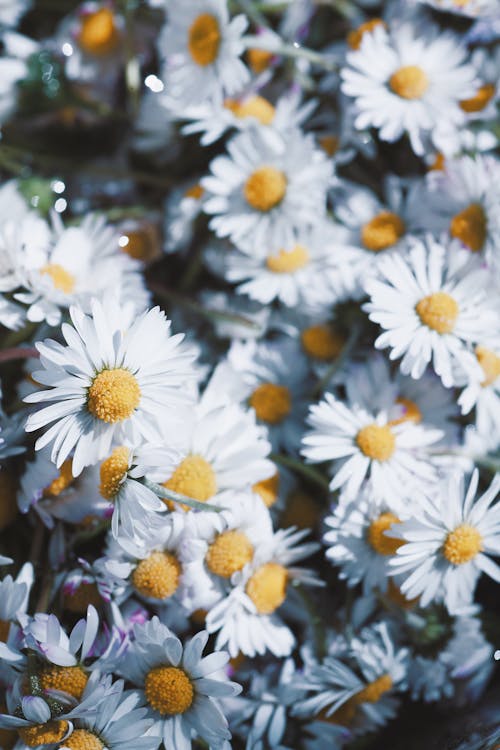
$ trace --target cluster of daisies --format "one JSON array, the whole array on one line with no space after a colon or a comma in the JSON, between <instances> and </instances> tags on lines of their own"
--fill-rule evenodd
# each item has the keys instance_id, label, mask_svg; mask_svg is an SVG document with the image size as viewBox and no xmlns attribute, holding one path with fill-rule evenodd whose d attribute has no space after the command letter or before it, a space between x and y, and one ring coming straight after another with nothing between
<instances>
[{"instance_id":1,"label":"cluster of daisies","mask_svg":"<svg viewBox=\"0 0 500 750\"><path fill-rule=\"evenodd\" d=\"M0 170L0 649L0 747L4 750L191 750L335 750L380 747L385 727L413 702L453 711L479 700L496 677L500 532L500 172L499 147L500 11L498 0L347 0L341 3L207 0L93 1L58 11L51 31L35 22L44 0L0 0ZM111 127L110 153L87 157L70 172L47 152L51 134L77 140ZM500 748L500 732L495 727L485 740ZM30 117L38 102L51 100L50 109ZM26 164L22 139L28 132L31 146Z\"/></svg>"}]
</instances>

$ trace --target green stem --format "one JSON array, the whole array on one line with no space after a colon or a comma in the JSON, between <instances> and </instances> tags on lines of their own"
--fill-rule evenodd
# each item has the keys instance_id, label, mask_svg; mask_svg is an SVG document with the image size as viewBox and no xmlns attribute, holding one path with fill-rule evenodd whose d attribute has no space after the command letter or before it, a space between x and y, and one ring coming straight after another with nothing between
<instances>
[{"instance_id":1,"label":"green stem","mask_svg":"<svg viewBox=\"0 0 500 750\"><path fill-rule=\"evenodd\" d=\"M277 464L289 468L296 473L301 475L326 491L329 491L329 481L319 472L300 460L291 457L272 453L269 458Z\"/></svg>"},{"instance_id":2,"label":"green stem","mask_svg":"<svg viewBox=\"0 0 500 750\"><path fill-rule=\"evenodd\" d=\"M327 652L326 643L326 630L325 625L316 608L316 607L309 594L302 585L298 581L294 583L294 588L302 602L309 616L312 629L313 629L314 641L316 655L319 661L323 659Z\"/></svg>"},{"instance_id":3,"label":"green stem","mask_svg":"<svg viewBox=\"0 0 500 750\"><path fill-rule=\"evenodd\" d=\"M263 49L268 51L277 56L288 57L294 59L304 59L315 65L329 71L335 71L339 67L336 61L324 54L300 45L296 42L292 44L270 45L265 43L264 39L259 36L248 35L242 39L247 48Z\"/></svg>"},{"instance_id":4,"label":"green stem","mask_svg":"<svg viewBox=\"0 0 500 750\"><path fill-rule=\"evenodd\" d=\"M208 511L221 512L222 508L206 503L195 500L184 495L168 489L145 478L143 480L144 485L162 499L185 505L193 509L201 511Z\"/></svg>"},{"instance_id":5,"label":"green stem","mask_svg":"<svg viewBox=\"0 0 500 750\"><path fill-rule=\"evenodd\" d=\"M328 369L325 374L313 389L312 396L318 396L325 390L333 377L341 368L350 356L359 339L361 331L361 325L358 323L354 323L349 337L340 354Z\"/></svg>"},{"instance_id":6,"label":"green stem","mask_svg":"<svg viewBox=\"0 0 500 750\"><path fill-rule=\"evenodd\" d=\"M261 11L259 7L258 3L252 2L252 0L237 0L237 4L243 11L253 22L257 27L263 28L267 28L268 24L267 20Z\"/></svg>"}]
</instances>

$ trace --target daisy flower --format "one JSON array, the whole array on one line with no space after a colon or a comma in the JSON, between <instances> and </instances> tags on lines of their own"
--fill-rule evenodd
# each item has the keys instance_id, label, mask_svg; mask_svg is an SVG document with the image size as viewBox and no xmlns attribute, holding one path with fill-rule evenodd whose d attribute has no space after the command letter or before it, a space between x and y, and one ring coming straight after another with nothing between
<instances>
[{"instance_id":1,"label":"daisy flower","mask_svg":"<svg viewBox=\"0 0 500 750\"><path fill-rule=\"evenodd\" d=\"M24 245L17 260L19 281L26 290L13 295L16 300L27 306L27 319L34 322L45 320L52 326L60 324L63 309L73 304L80 304L85 312L89 312L90 298L104 298L112 291L117 294L120 301L132 303L137 312L141 312L148 306L149 298L141 274L141 265L120 249L118 232L106 224L104 217L87 215L79 226L65 228L59 216L54 213L52 234L44 247L40 241Z\"/></svg>"},{"instance_id":2,"label":"daisy flower","mask_svg":"<svg viewBox=\"0 0 500 750\"><path fill-rule=\"evenodd\" d=\"M156 750L162 739L149 732L154 722L152 718L146 718L148 711L141 699L141 695L137 691L124 690L124 683L122 679L113 683L110 675L100 679L97 689L104 694L104 699L96 707L95 713L90 713L73 721L73 730L70 736L66 738L60 746L61 750L80 750L84 748L91 750L99 750L104 746L109 750L128 750L132 744L138 750ZM89 682L82 697L87 697L96 687L94 680Z\"/></svg>"},{"instance_id":3,"label":"daisy flower","mask_svg":"<svg viewBox=\"0 0 500 750\"><path fill-rule=\"evenodd\" d=\"M401 544L400 540L387 537L385 531L401 521L394 511L396 505L401 514L401 503L396 502L392 505L374 499L370 486L367 482L362 488L358 496L354 498L340 496L338 505L324 518L328 530L322 538L327 548L326 555L330 562L340 568L339 578L346 580L348 586L353 587L362 582L364 595L374 590L386 591L390 578L389 560Z\"/></svg>"},{"instance_id":4,"label":"daisy flower","mask_svg":"<svg viewBox=\"0 0 500 750\"><path fill-rule=\"evenodd\" d=\"M497 160L490 156L475 155L475 157L463 156L458 159L446 159L442 169L431 171L427 174L423 188L415 193L415 204L412 211L414 224L421 229L425 229L435 234L446 232L472 252L484 251L488 260L495 262L499 253L496 231L498 223L497 216L500 204L500 191L498 187L500 172Z\"/></svg>"},{"instance_id":5,"label":"daisy flower","mask_svg":"<svg viewBox=\"0 0 500 750\"><path fill-rule=\"evenodd\" d=\"M196 220L201 215L204 190L199 183L190 183L181 188L172 191L167 198L165 204L165 211L164 232L165 238L164 249L166 253L171 253L186 250L193 240Z\"/></svg>"},{"instance_id":6,"label":"daisy flower","mask_svg":"<svg viewBox=\"0 0 500 750\"><path fill-rule=\"evenodd\" d=\"M2 123L9 118L16 106L18 94L18 84L28 76L28 58L39 50L39 45L27 37L12 31L3 31L2 36L2 54L0 58L0 122Z\"/></svg>"},{"instance_id":7,"label":"daisy flower","mask_svg":"<svg viewBox=\"0 0 500 750\"><path fill-rule=\"evenodd\" d=\"M17 622L19 617L26 614L30 593L34 580L34 571L31 563L25 563L15 579L9 574L0 582L0 614L1 632L0 655L2 659L17 655L17 650L22 636ZM7 563L2 561L2 565Z\"/></svg>"},{"instance_id":8,"label":"daisy flower","mask_svg":"<svg viewBox=\"0 0 500 750\"><path fill-rule=\"evenodd\" d=\"M297 230L314 224L326 214L326 193L332 174L331 164L324 153L316 148L312 137L295 130L269 141L260 128L254 128L233 138L228 145L228 155L216 157L211 165L211 175L200 182L207 192L204 211L213 216L209 225L219 237L228 237L241 248L250 253L274 252L295 246Z\"/></svg>"},{"instance_id":9,"label":"daisy flower","mask_svg":"<svg viewBox=\"0 0 500 750\"><path fill-rule=\"evenodd\" d=\"M168 2L168 21L159 39L159 54L165 61L162 78L166 88L179 105L200 104L200 96L204 100L221 101L224 96L233 95L241 91L249 79L249 72L239 57L244 50L242 36L247 27L246 17L241 14L230 20L226 0L186 0L181 4Z\"/></svg>"},{"instance_id":10,"label":"daisy flower","mask_svg":"<svg viewBox=\"0 0 500 750\"><path fill-rule=\"evenodd\" d=\"M231 491L221 494L217 500L217 504L223 511L218 513L189 514L186 523L185 541L181 546L181 559L185 565L187 585L190 589L193 602L197 603L196 608L208 608L206 602L210 599L210 606L226 594L230 587L234 574L239 572L254 559L260 545L270 541L274 535L270 514L260 497L249 492L235 493Z\"/></svg>"},{"instance_id":11,"label":"daisy flower","mask_svg":"<svg viewBox=\"0 0 500 750\"><path fill-rule=\"evenodd\" d=\"M493 16L498 9L497 0L417 0L438 10L473 18L487 16Z\"/></svg>"},{"instance_id":12,"label":"daisy flower","mask_svg":"<svg viewBox=\"0 0 500 750\"><path fill-rule=\"evenodd\" d=\"M458 404L465 415L475 408L475 423L479 433L500 439L500 338L496 337L478 344L475 349L475 354L482 369L483 376L481 380L468 382L458 399Z\"/></svg>"},{"instance_id":13,"label":"daisy flower","mask_svg":"<svg viewBox=\"0 0 500 750\"><path fill-rule=\"evenodd\" d=\"M298 231L295 245L267 254L249 255L237 251L227 255L226 279L231 282L242 282L236 290L263 304L269 304L276 299L288 307L306 307L310 309L325 309L349 297L352 289L352 266L358 262L358 255L355 248L346 247L332 223L320 220L312 229Z\"/></svg>"},{"instance_id":14,"label":"daisy flower","mask_svg":"<svg viewBox=\"0 0 500 750\"><path fill-rule=\"evenodd\" d=\"M347 54L347 66L341 71L343 93L355 98L356 113L355 128L376 127L382 140L394 142L407 132L415 154L423 155L425 139L433 137L435 130L445 126L457 128L465 121L465 114L459 105L459 101L475 94L475 68L466 63L467 49L452 34L427 26L423 34L409 24L396 25L388 32L381 23L368 34L364 34L360 48Z\"/></svg>"},{"instance_id":15,"label":"daisy flower","mask_svg":"<svg viewBox=\"0 0 500 750\"><path fill-rule=\"evenodd\" d=\"M243 400L254 410L258 421L268 428L270 440L275 450L284 447L293 452L297 450L302 434L308 399L308 366L302 353L295 342L285 337L270 342L242 341L234 341L229 349L227 360L233 369L233 378L236 398ZM294 368L289 366L293 360Z\"/></svg>"},{"instance_id":16,"label":"daisy flower","mask_svg":"<svg viewBox=\"0 0 500 750\"><path fill-rule=\"evenodd\" d=\"M134 627L134 639L123 662L122 669L125 677L139 688L149 709L148 717L153 719L152 733L161 737L165 746L177 750L191 750L193 737L201 737L214 750L222 748L231 737L226 720L216 699L235 695L242 689L235 683L220 679L218 673L228 661L228 654L224 652L212 653L202 658L202 653L208 641L208 633L200 631L184 645L157 617L153 617L148 623Z\"/></svg>"},{"instance_id":17,"label":"daisy flower","mask_svg":"<svg viewBox=\"0 0 500 750\"><path fill-rule=\"evenodd\" d=\"M30 0L1 0L0 5L0 23L5 26L14 27L20 18L27 10L31 4Z\"/></svg>"},{"instance_id":18,"label":"daisy flower","mask_svg":"<svg viewBox=\"0 0 500 750\"><path fill-rule=\"evenodd\" d=\"M128 437L133 444L140 439L153 442L161 438L161 428L175 420L179 408L190 400L182 385L191 376L190 356L178 350L182 335L170 336L170 324L159 308L154 308L132 320L133 310L120 307L115 299L104 305L94 299L91 303L91 315L85 315L81 308L71 307L70 314L73 326L65 324L62 329L66 347L52 340L37 344L43 369L33 373L37 383L50 386L49 390L36 391L25 398L28 403L55 402L28 416L26 429L30 432L55 422L35 443L37 451L53 442L51 457L59 468L74 449L72 472L77 477L83 468L110 453L113 440L119 444Z\"/></svg>"},{"instance_id":19,"label":"daisy flower","mask_svg":"<svg viewBox=\"0 0 500 750\"><path fill-rule=\"evenodd\" d=\"M403 688L406 674L407 649L396 649L384 622L362 631L359 638L353 638L347 653L326 656L321 664L311 658L307 659L303 676L297 679L297 685L312 693L310 697L298 702L295 709L296 716L314 717L326 722L347 726L353 733L358 734L380 727L396 714L397 701L393 693Z\"/></svg>"},{"instance_id":20,"label":"daisy flower","mask_svg":"<svg viewBox=\"0 0 500 750\"><path fill-rule=\"evenodd\" d=\"M500 489L500 475L496 476L488 489L479 499L475 499L479 476L475 469L466 492L464 492L464 475L454 472L444 479L431 497L421 497L412 509L412 518L388 530L388 535L403 540L404 544L399 546L391 563L394 575L405 574L401 589L407 598L420 597L420 605L425 608L431 601L443 601L452 614L472 605L474 589L482 571L500 583L500 568L488 555L500 555L500 503L492 504Z\"/></svg>"},{"instance_id":21,"label":"daisy flower","mask_svg":"<svg viewBox=\"0 0 500 750\"><path fill-rule=\"evenodd\" d=\"M217 649L226 647L233 658L240 652L250 657L270 651L276 656L289 656L296 641L291 631L281 619L277 611L284 604L292 589L291 584L295 582L319 586L324 585L313 571L294 566L295 562L317 551L318 546L315 542L300 543L310 530L296 531L295 527L276 531L270 540L263 540L255 550L252 560L239 572L234 573L231 581L232 589L207 613L206 626L209 633L217 633L216 642Z\"/></svg>"},{"instance_id":22,"label":"daisy flower","mask_svg":"<svg viewBox=\"0 0 500 750\"><path fill-rule=\"evenodd\" d=\"M425 428L409 420L392 420L390 411L395 402L388 398L385 405L375 404L371 411L356 402L341 402L330 393L326 393L324 399L318 404L311 406L308 421L310 429L303 438L303 454L311 463L335 460L333 476L329 488L335 490L345 486L346 495L355 496L359 491L363 481L368 475L374 496L392 503L409 496L416 488L436 479L435 469L425 454L425 449L440 439L442 435L438 430Z\"/></svg>"},{"instance_id":23,"label":"daisy flower","mask_svg":"<svg viewBox=\"0 0 500 750\"><path fill-rule=\"evenodd\" d=\"M430 362L446 387L455 385L453 369L456 364L473 380L482 379L482 371L470 347L482 338L484 330L494 326L498 318L491 276L478 259L465 250L453 245L445 246L427 236L425 241L415 240L406 256L389 256L382 258L378 267L380 277L366 280L365 287L371 299L363 308L372 320L386 330L375 341L376 348L391 348L390 359L402 358L400 365L401 372L419 379Z\"/></svg>"}]
</instances>

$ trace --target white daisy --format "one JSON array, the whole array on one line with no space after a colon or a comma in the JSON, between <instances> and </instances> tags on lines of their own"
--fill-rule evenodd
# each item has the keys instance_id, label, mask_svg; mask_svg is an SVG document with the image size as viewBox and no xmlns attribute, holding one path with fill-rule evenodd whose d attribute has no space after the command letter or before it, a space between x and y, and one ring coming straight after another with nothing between
<instances>
[{"instance_id":1,"label":"white daisy","mask_svg":"<svg viewBox=\"0 0 500 750\"><path fill-rule=\"evenodd\" d=\"M325 519L328 530L322 539L327 547L326 555L330 562L340 568L339 578L346 580L348 586L352 587L362 582L364 595L375 589L386 592L390 577L389 560L401 544L400 540L387 537L385 531L401 521L394 511L396 506L401 516L401 503L395 502L393 505L374 499L370 484L366 483L356 497L340 497L338 505Z\"/></svg>"},{"instance_id":2,"label":"white daisy","mask_svg":"<svg viewBox=\"0 0 500 750\"><path fill-rule=\"evenodd\" d=\"M200 182L208 193L204 211L213 216L209 225L219 237L230 237L232 241L250 253L276 251L294 246L298 230L312 225L325 215L326 203L326 191L331 178L332 167L325 154L316 148L312 136L303 135L299 130L290 131L285 137L275 138L270 142L260 128L254 128L233 138L228 145L228 156L218 156L211 164L211 175Z\"/></svg>"},{"instance_id":3,"label":"white daisy","mask_svg":"<svg viewBox=\"0 0 500 750\"><path fill-rule=\"evenodd\" d=\"M485 16L493 16L498 9L498 5L497 0L417 0L438 10L444 11L455 14L473 18Z\"/></svg>"},{"instance_id":4,"label":"white daisy","mask_svg":"<svg viewBox=\"0 0 500 750\"><path fill-rule=\"evenodd\" d=\"M500 247L497 236L498 220L497 215L500 208L500 169L497 159L491 156L476 155L475 157L463 156L458 159L446 159L441 170L432 170L427 174L423 188L415 194L415 204L413 208L413 222L418 227L434 233L448 232L450 237L456 240L473 252L484 252L488 261L494 263L500 260Z\"/></svg>"},{"instance_id":5,"label":"white daisy","mask_svg":"<svg viewBox=\"0 0 500 750\"><path fill-rule=\"evenodd\" d=\"M227 359L234 371L233 376L235 398L246 401L253 409L259 422L269 429L269 437L275 451L283 447L296 453L302 435L309 393L308 365L302 352L295 342L285 336L270 342L243 341L234 341L229 350ZM290 368L290 361L295 364Z\"/></svg>"},{"instance_id":6,"label":"white daisy","mask_svg":"<svg viewBox=\"0 0 500 750\"><path fill-rule=\"evenodd\" d=\"M0 657L8 661L13 656L17 656L17 651L23 638L18 625L18 621L27 611L30 592L34 581L34 571L31 563L25 563L14 580L11 575L7 575L0 583L0 616L1 630Z\"/></svg>"},{"instance_id":7,"label":"white daisy","mask_svg":"<svg viewBox=\"0 0 500 750\"><path fill-rule=\"evenodd\" d=\"M428 363L432 362L434 369L446 387L454 385L453 367L458 364L471 380L482 379L479 363L469 347L481 339L484 330L495 326L498 312L491 276L478 259L465 250L453 245L444 246L427 236L425 242L414 240L406 256L395 255L382 258L378 266L379 278L366 279L365 288L371 299L364 307L371 320L386 330L375 341L376 348L391 348L390 359L403 357L400 366L402 373L417 379L421 377Z\"/></svg>"},{"instance_id":8,"label":"white daisy","mask_svg":"<svg viewBox=\"0 0 500 750\"><path fill-rule=\"evenodd\" d=\"M500 555L500 503L492 504L500 488L500 475L496 476L487 491L476 502L475 497L478 484L478 473L475 469L465 495L463 474L454 473L443 479L436 491L430 497L421 497L412 508L412 518L391 529L388 534L404 541L391 562L394 574L405 574L405 579L401 586L402 592L409 598L420 597L420 606L425 607L432 601L443 601L450 612L454 613L471 606L476 582L483 571L496 581L500 582L500 567L487 555Z\"/></svg>"},{"instance_id":9,"label":"white daisy","mask_svg":"<svg viewBox=\"0 0 500 750\"><path fill-rule=\"evenodd\" d=\"M436 472L425 452L425 448L441 439L442 432L424 427L409 420L391 420L395 400L386 396L385 406L380 402L372 407L371 411L357 403L339 401L330 393L326 393L324 399L318 404L311 406L308 422L311 428L303 438L303 455L312 462L336 461L330 489L335 490L345 486L345 492L353 497L357 494L365 477L369 476L374 496L390 503L401 501L423 484L436 481Z\"/></svg>"},{"instance_id":10,"label":"white daisy","mask_svg":"<svg viewBox=\"0 0 500 750\"><path fill-rule=\"evenodd\" d=\"M346 57L348 66L341 71L343 80L342 91L355 99L357 114L355 126L360 129L372 126L378 129L381 139L393 142L407 132L414 152L420 155L424 153L424 140L433 137L435 130L443 126L458 128L465 120L465 113L459 106L459 101L475 94L476 69L466 63L467 49L455 36L427 25L423 33L414 25L404 24L393 26L389 32L380 24L363 37L359 50L349 52Z\"/></svg>"},{"instance_id":11,"label":"white daisy","mask_svg":"<svg viewBox=\"0 0 500 750\"><path fill-rule=\"evenodd\" d=\"M110 453L113 439L119 444L129 437L133 444L139 439L153 442L161 438L160 431L177 418L179 406L189 402L189 396L181 387L190 375L190 356L178 350L182 335L170 336L170 324L159 308L155 308L132 320L133 310L125 310L112 300L104 305L94 299L91 303L92 316L86 316L80 308L72 307L69 312L74 326L65 324L62 329L66 347L52 340L38 344L43 369L34 373L35 381L51 388L30 394L25 398L29 403L56 402L28 416L26 430L33 431L55 422L36 442L37 450L53 442L51 458L60 467L74 448L72 471L77 477L83 468Z\"/></svg>"},{"instance_id":12,"label":"white daisy","mask_svg":"<svg viewBox=\"0 0 500 750\"><path fill-rule=\"evenodd\" d=\"M214 653L202 658L202 653L208 640L208 634L204 631L199 632L183 646L180 640L164 625L160 623L156 616L143 626L135 626L134 633L135 637L122 664L123 674L143 692L149 711L148 716L154 719L152 732L161 737L165 746L177 750L191 750L193 737L201 737L213 750L221 749L231 736L226 721L216 699L232 696L240 692L240 686L235 683L220 679L217 673L228 661L228 654L224 652Z\"/></svg>"},{"instance_id":13,"label":"white daisy","mask_svg":"<svg viewBox=\"0 0 500 750\"><path fill-rule=\"evenodd\" d=\"M500 440L500 339L498 336L489 340L484 340L475 347L475 354L481 366L483 375L481 380L467 382L458 400L458 405L462 408L462 413L467 414L475 407L475 424L479 433Z\"/></svg>"},{"instance_id":14,"label":"white daisy","mask_svg":"<svg viewBox=\"0 0 500 750\"><path fill-rule=\"evenodd\" d=\"M2 35L3 53L0 59L0 119L2 123L9 118L16 106L18 94L18 84L28 76L28 57L38 51L39 47L37 43L22 35L12 31L5 31Z\"/></svg>"},{"instance_id":15,"label":"white daisy","mask_svg":"<svg viewBox=\"0 0 500 750\"><path fill-rule=\"evenodd\" d=\"M162 740L149 731L154 723L152 718L145 718L148 712L139 693L135 691L124 690L124 683L121 679L113 683L110 675L100 679L97 689L104 694L104 698L96 707L95 711L73 721L73 732L59 747L63 750L79 750L83 747L93 750L97 750L104 746L109 750L128 750L132 744L138 750L156 750ZM96 688L93 680L88 683L83 695L84 699Z\"/></svg>"},{"instance_id":16,"label":"white daisy","mask_svg":"<svg viewBox=\"0 0 500 750\"><path fill-rule=\"evenodd\" d=\"M227 255L227 269L225 275L229 282L241 282L237 289L239 293L244 294L263 304L269 304L276 299L289 307L306 307L311 310L315 309L326 309L350 296L352 289L352 266L358 262L358 254L355 249L344 245L340 234L333 223L320 220L312 229L298 231L295 244L267 254L250 255L236 251Z\"/></svg>"},{"instance_id":17,"label":"white daisy","mask_svg":"<svg viewBox=\"0 0 500 750\"><path fill-rule=\"evenodd\" d=\"M202 210L204 191L200 184L192 182L181 189L173 190L166 199L164 229L165 240L164 247L165 252L170 253L186 250L189 246L194 236L195 223Z\"/></svg>"},{"instance_id":18,"label":"white daisy","mask_svg":"<svg viewBox=\"0 0 500 750\"><path fill-rule=\"evenodd\" d=\"M380 727L396 714L397 700L393 693L403 688L406 672L407 649L396 649L384 622L362 631L359 638L353 638L347 653L326 656L321 664L311 658L307 659L303 677L297 679L297 685L313 693L310 697L298 702L295 711L298 716L314 717L324 721L347 726L355 735Z\"/></svg>"},{"instance_id":19,"label":"white daisy","mask_svg":"<svg viewBox=\"0 0 500 750\"><path fill-rule=\"evenodd\" d=\"M41 241L27 243L20 250L16 259L18 281L25 290L14 295L16 300L27 306L27 319L34 322L45 320L51 325L59 325L63 309L75 304L81 305L85 312L89 312L90 298L104 298L112 292L123 302L132 303L136 311L141 312L147 307L149 299L141 274L141 265L120 249L118 241L119 235L112 227L106 224L104 217L87 215L79 226L65 228L59 216L54 213L52 234L44 247Z\"/></svg>"},{"instance_id":20,"label":"white daisy","mask_svg":"<svg viewBox=\"0 0 500 750\"><path fill-rule=\"evenodd\" d=\"M0 0L0 23L6 26L14 27L20 18L27 10L31 4L30 0Z\"/></svg>"},{"instance_id":21,"label":"white daisy","mask_svg":"<svg viewBox=\"0 0 500 750\"><path fill-rule=\"evenodd\" d=\"M168 21L159 38L159 52L165 63L162 73L162 79L171 97L184 105L200 104L200 99L219 101L225 96L240 92L250 77L248 71L240 58L243 51L242 36L247 26L247 19L243 14L230 19L226 0L186 0L181 4L168 2Z\"/></svg>"},{"instance_id":22,"label":"white daisy","mask_svg":"<svg viewBox=\"0 0 500 750\"><path fill-rule=\"evenodd\" d=\"M263 540L255 550L251 562L240 572L234 572L231 582L233 587L229 593L208 611L205 624L209 633L217 633L216 648L227 648L233 658L240 652L250 657L270 651L276 656L289 656L296 641L290 629L284 623L277 612L292 591L292 582L302 582L308 585L324 585L313 571L296 567L293 563L317 551L318 545L312 542L299 544L310 530L297 531L293 528L278 530L270 540Z\"/></svg>"}]
</instances>

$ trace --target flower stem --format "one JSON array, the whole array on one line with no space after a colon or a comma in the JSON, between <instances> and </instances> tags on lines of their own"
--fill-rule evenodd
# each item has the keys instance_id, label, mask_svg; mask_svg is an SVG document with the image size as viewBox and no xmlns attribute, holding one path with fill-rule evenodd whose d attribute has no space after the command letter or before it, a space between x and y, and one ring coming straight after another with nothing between
<instances>
[{"instance_id":1,"label":"flower stem","mask_svg":"<svg viewBox=\"0 0 500 750\"><path fill-rule=\"evenodd\" d=\"M247 48L253 48L266 50L277 56L287 57L295 59L304 59L312 64L329 71L334 71L338 69L338 63L332 58L322 53L302 46L297 42L290 44L283 44L271 43L257 35L246 35L243 40Z\"/></svg>"},{"instance_id":2,"label":"flower stem","mask_svg":"<svg viewBox=\"0 0 500 750\"><path fill-rule=\"evenodd\" d=\"M270 456L271 460L277 464L289 468L296 473L301 475L326 491L329 491L329 481L319 472L303 462L303 461L291 457L273 453Z\"/></svg>"},{"instance_id":3,"label":"flower stem","mask_svg":"<svg viewBox=\"0 0 500 750\"><path fill-rule=\"evenodd\" d=\"M0 363L12 361L20 359L25 359L39 357L39 353L37 349L30 347L14 347L0 351Z\"/></svg>"},{"instance_id":4,"label":"flower stem","mask_svg":"<svg viewBox=\"0 0 500 750\"><path fill-rule=\"evenodd\" d=\"M186 505L193 509L201 511L208 511L221 512L222 508L206 503L198 501L176 492L168 489L145 478L143 480L144 485L162 499L168 500L180 504Z\"/></svg>"}]
</instances>

